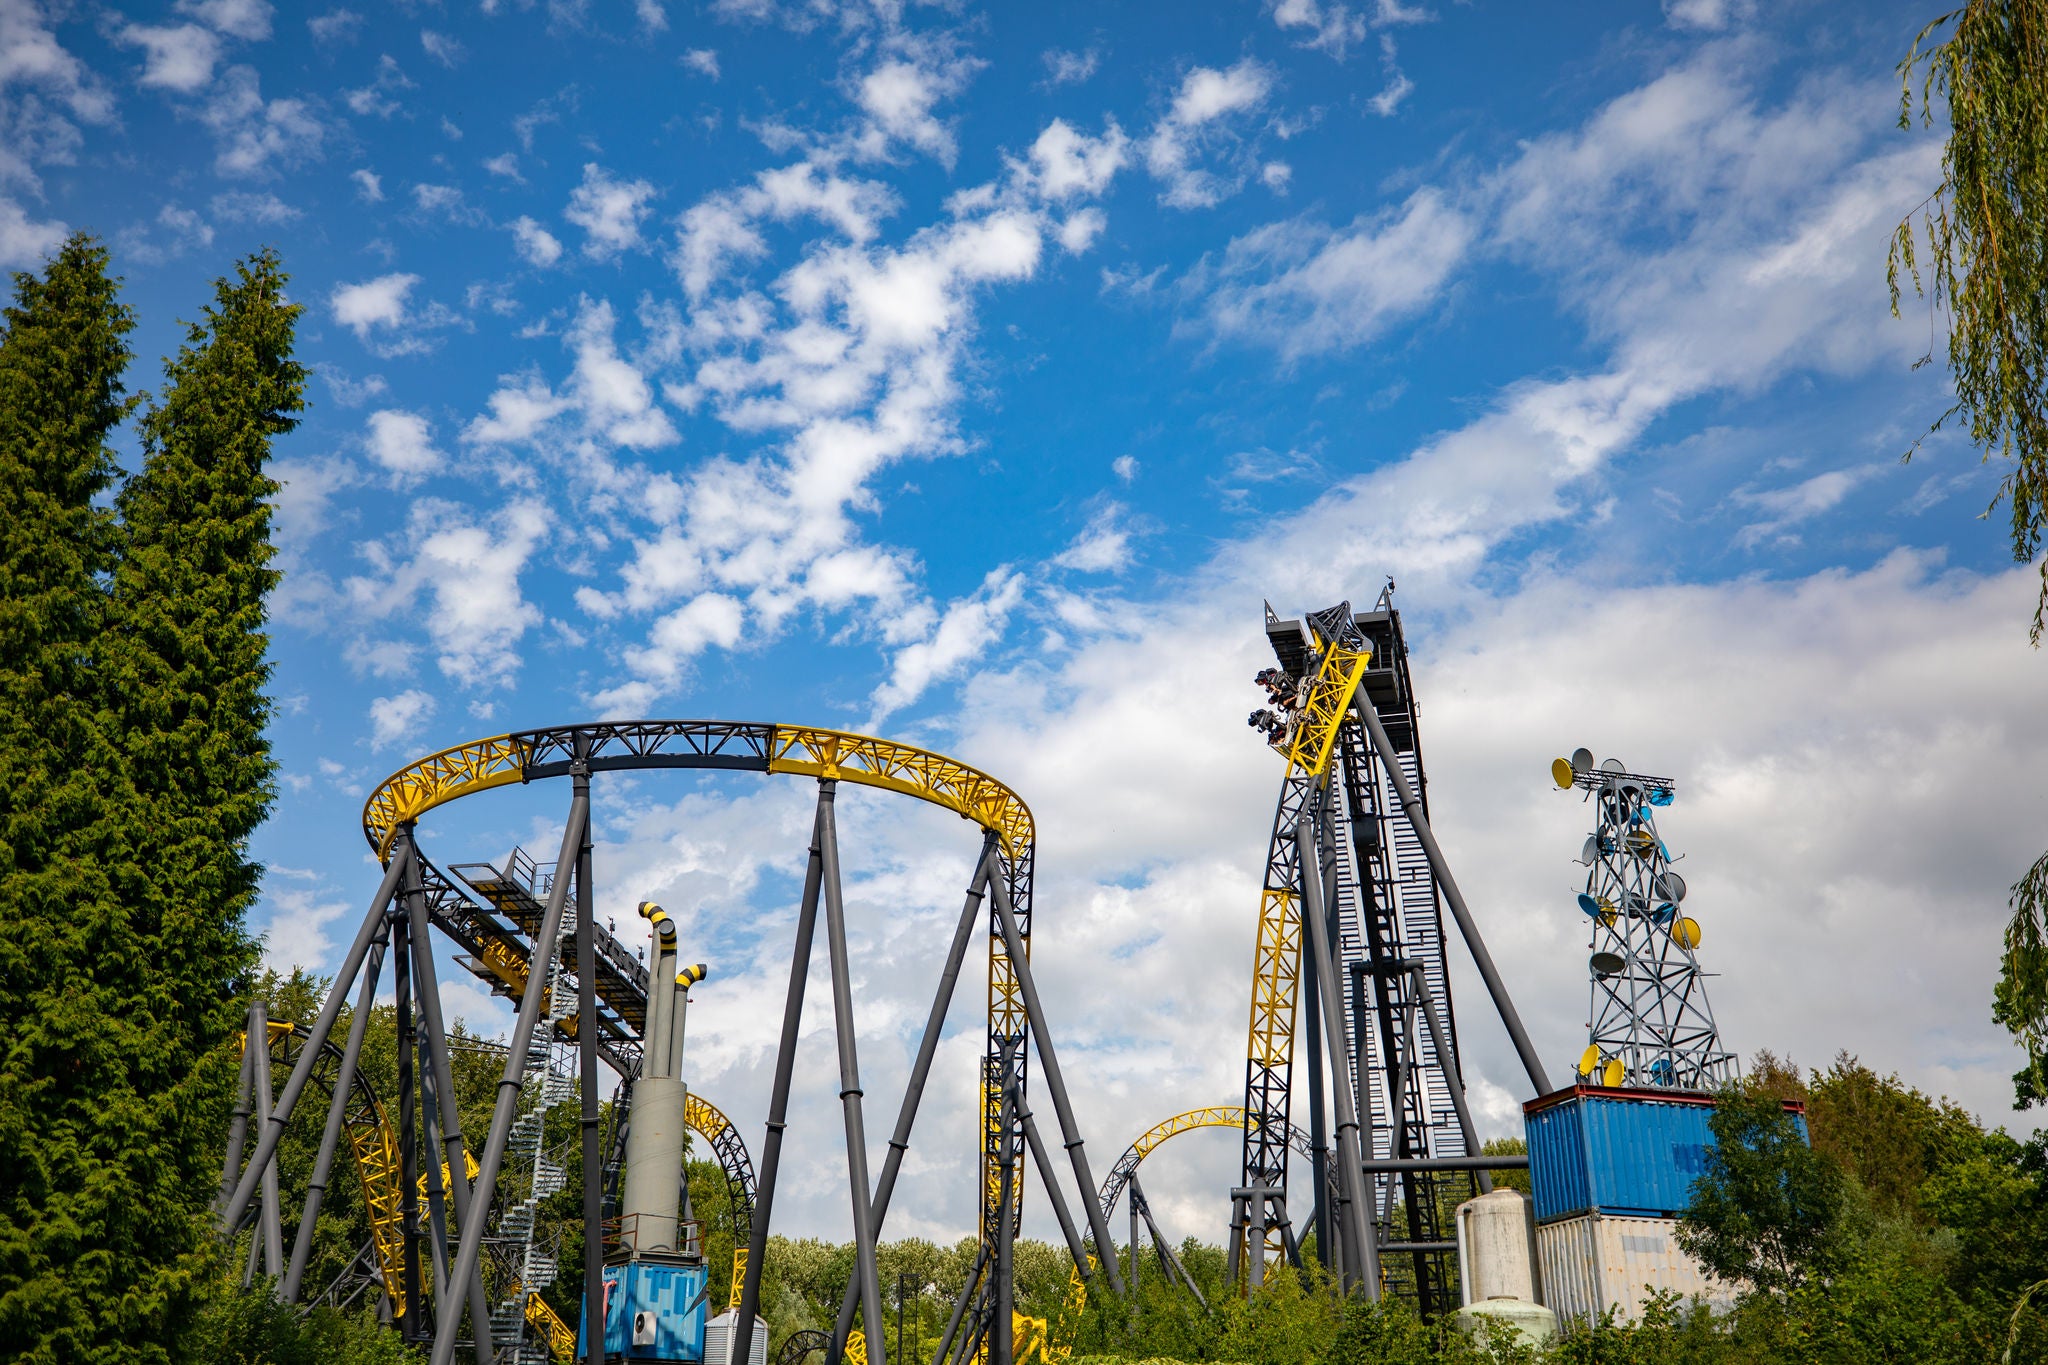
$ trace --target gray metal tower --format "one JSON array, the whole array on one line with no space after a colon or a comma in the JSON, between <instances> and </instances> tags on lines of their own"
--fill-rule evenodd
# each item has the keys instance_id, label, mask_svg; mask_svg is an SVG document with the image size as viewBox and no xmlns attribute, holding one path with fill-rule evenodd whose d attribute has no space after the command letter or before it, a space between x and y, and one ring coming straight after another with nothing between
<instances>
[{"instance_id":1,"label":"gray metal tower","mask_svg":"<svg viewBox=\"0 0 2048 1365\"><path fill-rule=\"evenodd\" d=\"M1687 888L1657 827L1657 813L1671 804L1675 790L1672 780L1632 773L1616 758L1599 762L1584 748L1553 763L1553 778L1562 790L1582 789L1597 819L1578 859L1588 870L1577 904L1589 923L1590 1041L1576 1068L1581 1079L1593 1084L1699 1091L1717 1088L1737 1075L1736 1056L1721 1046L1696 953L1701 940L1700 924L1683 910Z\"/></svg>"}]
</instances>

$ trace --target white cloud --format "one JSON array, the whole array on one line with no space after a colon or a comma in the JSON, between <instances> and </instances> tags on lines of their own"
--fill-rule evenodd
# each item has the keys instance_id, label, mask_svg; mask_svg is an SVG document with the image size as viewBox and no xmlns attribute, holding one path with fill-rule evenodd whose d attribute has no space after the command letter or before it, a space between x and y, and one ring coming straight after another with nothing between
<instances>
[{"instance_id":1,"label":"white cloud","mask_svg":"<svg viewBox=\"0 0 2048 1365\"><path fill-rule=\"evenodd\" d=\"M1139 461L1132 455L1126 454L1118 457L1112 464L1112 471L1121 482L1128 484L1134 480L1139 470Z\"/></svg>"},{"instance_id":2,"label":"white cloud","mask_svg":"<svg viewBox=\"0 0 2048 1365\"><path fill-rule=\"evenodd\" d=\"M998 638L1011 612L1023 598L1024 577L1003 567L991 571L975 594L950 605L928 637L897 652L889 680L874 691L868 729L878 729L887 716L917 700L933 683L958 675Z\"/></svg>"},{"instance_id":3,"label":"white cloud","mask_svg":"<svg viewBox=\"0 0 2048 1365\"><path fill-rule=\"evenodd\" d=\"M520 640L543 619L539 608L524 599L519 576L550 527L547 509L541 502L521 498L478 518L474 509L434 499L415 499L406 530L387 541L369 542L362 550L371 570L344 583L344 601L362 620L381 620L430 602L436 664L447 679L467 689L486 690L510 686L521 666Z\"/></svg>"},{"instance_id":4,"label":"white cloud","mask_svg":"<svg viewBox=\"0 0 2048 1365\"><path fill-rule=\"evenodd\" d=\"M336 321L352 329L360 342L378 356L385 359L426 352L439 343L430 333L436 329L467 325L464 318L438 302L414 309L409 298L420 277L411 273L395 272L350 285L337 286L330 295L330 307Z\"/></svg>"},{"instance_id":5,"label":"white cloud","mask_svg":"<svg viewBox=\"0 0 2048 1365\"><path fill-rule=\"evenodd\" d=\"M350 173L350 178L356 184L358 197L365 202L374 203L381 202L384 198L380 177L367 169L358 169Z\"/></svg>"},{"instance_id":6,"label":"white cloud","mask_svg":"<svg viewBox=\"0 0 2048 1365\"><path fill-rule=\"evenodd\" d=\"M251 222L268 226L274 226L294 221L303 215L301 211L269 193L229 192L214 197L211 207L216 218L231 222Z\"/></svg>"},{"instance_id":7,"label":"white cloud","mask_svg":"<svg viewBox=\"0 0 2048 1365\"><path fill-rule=\"evenodd\" d=\"M407 322L407 298L421 277L408 273L392 273L356 284L339 286L330 295L330 305L335 321L354 330L360 341L367 345L374 330L397 331Z\"/></svg>"},{"instance_id":8,"label":"white cloud","mask_svg":"<svg viewBox=\"0 0 2048 1365\"><path fill-rule=\"evenodd\" d=\"M477 226L488 224L488 218L483 211L468 203L462 191L456 186L435 184L416 184L411 191L416 208L421 214L434 216L448 222Z\"/></svg>"},{"instance_id":9,"label":"white cloud","mask_svg":"<svg viewBox=\"0 0 2048 1365\"><path fill-rule=\"evenodd\" d=\"M41 187L35 168L39 164L72 164L84 137L76 122L107 125L115 119L115 101L103 82L59 42L34 0L0 0L0 186L17 181L37 193ZM46 226L32 223L20 206L0 197L0 249L24 265L41 255L34 245L45 234ZM28 87L17 93L10 87Z\"/></svg>"},{"instance_id":10,"label":"white cloud","mask_svg":"<svg viewBox=\"0 0 2048 1365\"><path fill-rule=\"evenodd\" d=\"M1204 323L1216 336L1271 344L1286 359L1359 345L1436 299L1452 271L1464 260L1476 234L1474 224L1433 189L1416 190L1402 206L1338 231L1302 218L1275 223L1233 240L1213 270L1196 276L1206 296Z\"/></svg>"},{"instance_id":11,"label":"white cloud","mask_svg":"<svg viewBox=\"0 0 2048 1365\"><path fill-rule=\"evenodd\" d=\"M601 261L643 245L639 228L657 191L645 180L615 180L594 162L585 164L582 182L572 193L564 218L585 230L584 255Z\"/></svg>"},{"instance_id":12,"label":"white cloud","mask_svg":"<svg viewBox=\"0 0 2048 1365\"><path fill-rule=\"evenodd\" d=\"M222 46L214 33L199 25L149 26L130 24L117 31L114 39L123 45L142 47L145 51L145 65L137 83L143 87L163 89L186 95L210 85Z\"/></svg>"},{"instance_id":13,"label":"white cloud","mask_svg":"<svg viewBox=\"0 0 2048 1365\"><path fill-rule=\"evenodd\" d=\"M1082 52L1054 49L1044 51L1041 59L1046 68L1048 82L1055 86L1085 82L1097 71L1100 60L1099 53L1093 49Z\"/></svg>"},{"instance_id":14,"label":"white cloud","mask_svg":"<svg viewBox=\"0 0 2048 1365\"><path fill-rule=\"evenodd\" d=\"M1270 7L1275 24L1283 30L1307 29L1309 35L1303 39L1302 46L1324 51L1337 60L1342 61L1351 45L1363 40L1367 31L1367 20L1342 3L1323 4L1318 0L1276 0Z\"/></svg>"},{"instance_id":15,"label":"white cloud","mask_svg":"<svg viewBox=\"0 0 2048 1365\"><path fill-rule=\"evenodd\" d=\"M492 175L508 179L520 184L525 184L524 178L519 171L517 155L509 151L481 162L484 169Z\"/></svg>"},{"instance_id":16,"label":"white cloud","mask_svg":"<svg viewBox=\"0 0 2048 1365\"><path fill-rule=\"evenodd\" d=\"M1766 540L1796 540L1790 529L1837 507L1856 487L1881 471L1876 466L1826 471L1789 487L1772 490L1738 489L1732 496L1735 503L1762 512L1762 518L1740 528L1735 543L1749 549Z\"/></svg>"},{"instance_id":17,"label":"white cloud","mask_svg":"<svg viewBox=\"0 0 2048 1365\"><path fill-rule=\"evenodd\" d=\"M374 461L401 481L416 482L420 477L438 471L446 456L433 444L431 424L421 414L393 409L373 412L368 419L365 449Z\"/></svg>"},{"instance_id":18,"label":"white cloud","mask_svg":"<svg viewBox=\"0 0 2048 1365\"><path fill-rule=\"evenodd\" d=\"M1168 112L1158 120L1144 145L1148 170L1166 185L1160 201L1174 208L1207 207L1234 193L1243 181L1240 173L1227 179L1192 163L1199 152L1222 146L1228 138L1223 126L1232 116L1254 110L1264 102L1271 89L1272 75L1262 64L1249 57L1226 69L1196 67L1185 74Z\"/></svg>"},{"instance_id":19,"label":"white cloud","mask_svg":"<svg viewBox=\"0 0 2048 1365\"><path fill-rule=\"evenodd\" d=\"M1756 11L1754 0L1664 0L1663 9L1667 20L1673 28L1706 31L1719 31L1745 24L1754 18Z\"/></svg>"},{"instance_id":20,"label":"white cloud","mask_svg":"<svg viewBox=\"0 0 2048 1365\"><path fill-rule=\"evenodd\" d=\"M179 0L175 7L178 12L197 18L219 32L249 41L265 41L271 36L273 9L267 0Z\"/></svg>"},{"instance_id":21,"label":"white cloud","mask_svg":"<svg viewBox=\"0 0 2048 1365\"><path fill-rule=\"evenodd\" d=\"M682 61L686 67L713 80L719 79L721 72L719 58L717 52L711 49L690 49L685 52Z\"/></svg>"},{"instance_id":22,"label":"white cloud","mask_svg":"<svg viewBox=\"0 0 2048 1365\"><path fill-rule=\"evenodd\" d=\"M263 100L258 76L253 66L233 66L222 74L200 116L213 133L217 143L215 171L224 176L259 176L272 174L275 162L289 166L319 156L325 131L308 103L295 99Z\"/></svg>"},{"instance_id":23,"label":"white cloud","mask_svg":"<svg viewBox=\"0 0 2048 1365\"><path fill-rule=\"evenodd\" d=\"M345 8L338 8L325 14L307 18L307 26L316 43L325 46L336 42L351 40L364 22L363 16L358 12Z\"/></svg>"},{"instance_id":24,"label":"white cloud","mask_svg":"<svg viewBox=\"0 0 2048 1365\"><path fill-rule=\"evenodd\" d=\"M906 60L890 58L862 77L856 95L857 103L885 136L923 150L950 168L958 151L951 133L932 111L940 99L956 91L962 80L957 72Z\"/></svg>"},{"instance_id":25,"label":"white cloud","mask_svg":"<svg viewBox=\"0 0 2048 1365\"><path fill-rule=\"evenodd\" d=\"M409 689L394 696L373 698L368 714L372 726L371 747L380 751L414 737L438 709L435 699L429 692L418 689Z\"/></svg>"},{"instance_id":26,"label":"white cloud","mask_svg":"<svg viewBox=\"0 0 2048 1365\"><path fill-rule=\"evenodd\" d=\"M562 254L561 244L555 237L529 216L520 216L512 225L516 249L522 257L531 264L544 268L554 265Z\"/></svg>"},{"instance_id":27,"label":"white cloud","mask_svg":"<svg viewBox=\"0 0 2048 1365\"><path fill-rule=\"evenodd\" d=\"M387 53L380 56L375 75L368 85L343 91L343 100L351 111L359 116L372 116L387 120L401 111L403 105L393 97L395 92L413 88L414 84L404 73L395 60Z\"/></svg>"},{"instance_id":28,"label":"white cloud","mask_svg":"<svg viewBox=\"0 0 2048 1365\"><path fill-rule=\"evenodd\" d=\"M1081 254L1090 249L1107 224L1106 214L1099 208L1091 206L1072 212L1057 228L1056 235L1063 249L1072 254Z\"/></svg>"},{"instance_id":29,"label":"white cloud","mask_svg":"<svg viewBox=\"0 0 2048 1365\"><path fill-rule=\"evenodd\" d=\"M432 30L423 29L420 34L421 47L428 56L445 67L452 68L458 64L467 53L463 44L451 36Z\"/></svg>"},{"instance_id":30,"label":"white cloud","mask_svg":"<svg viewBox=\"0 0 2048 1365\"><path fill-rule=\"evenodd\" d=\"M664 32L669 26L662 0L635 0L636 17L642 30L649 33Z\"/></svg>"},{"instance_id":31,"label":"white cloud","mask_svg":"<svg viewBox=\"0 0 2048 1365\"><path fill-rule=\"evenodd\" d=\"M1127 164L1129 141L1113 119L1108 121L1101 137L1093 138L1078 132L1063 120L1055 119L1043 130L1030 148L1029 163L1035 193L1054 203L1076 196L1099 197L1118 171Z\"/></svg>"},{"instance_id":32,"label":"white cloud","mask_svg":"<svg viewBox=\"0 0 2048 1365\"><path fill-rule=\"evenodd\" d=\"M626 650L625 661L637 676L635 680L598 694L593 700L607 716L633 715L679 684L689 661L712 645L729 649L738 643L744 623L744 609L738 600L722 593L704 593L659 619L650 631L645 645Z\"/></svg>"},{"instance_id":33,"label":"white cloud","mask_svg":"<svg viewBox=\"0 0 2048 1365\"><path fill-rule=\"evenodd\" d=\"M1130 562L1130 532L1124 521L1125 508L1113 502L1104 505L1093 514L1084 530L1052 563L1060 567L1086 573L1113 573L1122 571Z\"/></svg>"},{"instance_id":34,"label":"white cloud","mask_svg":"<svg viewBox=\"0 0 2048 1365\"><path fill-rule=\"evenodd\" d=\"M563 339L574 355L573 373L559 395L537 376L505 376L489 401L491 413L474 418L463 432L464 442L482 446L507 446L541 441L559 417L575 414L581 434L600 438L609 445L638 450L673 445L680 436L655 398L653 388L640 368L619 353L615 340L616 318L609 302L583 298Z\"/></svg>"}]
</instances>

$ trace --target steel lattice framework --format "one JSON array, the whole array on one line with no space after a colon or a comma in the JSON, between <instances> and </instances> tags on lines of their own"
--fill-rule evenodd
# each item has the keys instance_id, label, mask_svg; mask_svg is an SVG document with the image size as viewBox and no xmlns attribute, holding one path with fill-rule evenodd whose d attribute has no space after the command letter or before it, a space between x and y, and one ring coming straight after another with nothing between
<instances>
[{"instance_id":1,"label":"steel lattice framework","mask_svg":"<svg viewBox=\"0 0 2048 1365\"><path fill-rule=\"evenodd\" d=\"M1670 779L1630 773L1618 759L1597 766L1583 749L1573 760L1558 759L1553 772L1561 787L1582 789L1596 814L1596 826L1579 855L1588 872L1578 903L1589 920L1590 1042L1577 1067L1580 1075L1601 1084L1697 1091L1714 1090L1735 1078L1735 1055L1721 1046L1696 952L1700 939L1699 925L1681 909L1688 888L1674 868L1657 823L1657 813L1671 804L1676 791Z\"/></svg>"},{"instance_id":2,"label":"steel lattice framework","mask_svg":"<svg viewBox=\"0 0 2048 1365\"><path fill-rule=\"evenodd\" d=\"M1155 1125L1137 1138L1120 1157L1104 1180L1099 1197L1106 1214L1113 1213L1134 1174L1145 1159L1168 1140L1190 1131L1208 1128L1220 1128L1240 1131L1245 1127L1246 1111L1241 1105L1208 1107L1177 1114ZM1305 1157L1313 1157L1314 1145L1310 1135L1297 1128L1288 1133L1288 1143L1295 1152Z\"/></svg>"},{"instance_id":3,"label":"steel lattice framework","mask_svg":"<svg viewBox=\"0 0 2048 1365\"><path fill-rule=\"evenodd\" d=\"M1396 766L1426 804L1426 783L1404 634L1397 612L1385 598L1374 612L1353 613L1348 603L1292 621L1266 610L1266 628L1280 674L1261 676L1288 718L1267 717L1273 746L1287 758L1273 824L1259 918L1248 1046L1242 1184L1287 1192L1292 1141L1293 1047L1302 971L1301 876L1294 831L1304 818L1313 823L1324 879L1329 940L1343 994L1344 1038L1327 1040L1333 1079L1351 1088L1363 1133L1367 1161L1468 1155L1448 1086L1459 1071L1438 885L1416 832L1396 799L1390 768ZM1374 1176L1368 1187L1375 1240L1421 1247L1448 1241L1448 1209L1478 1191L1471 1172L1412 1171ZM1412 1297L1427 1315L1451 1307L1452 1257L1441 1249L1418 1249L1389 1258L1381 1267L1386 1288ZM1350 706L1355 696L1375 710L1390 742L1380 752ZM1425 1028L1419 979L1445 1020L1445 1056ZM1282 1250L1269 1231L1266 1255Z\"/></svg>"},{"instance_id":4,"label":"steel lattice framework","mask_svg":"<svg viewBox=\"0 0 2048 1365\"><path fill-rule=\"evenodd\" d=\"M1026 953L1030 943L1035 829L1027 804L999 780L943 755L878 738L815 727L700 720L635 720L529 730L471 741L426 756L390 775L370 795L363 810L363 832L380 857L387 860L400 829L440 805L484 790L567 775L581 742L590 772L676 768L762 772L827 778L904 794L947 809L997 834L999 860ZM508 927L465 896L422 857L430 915L515 997L527 978L530 936L538 926L541 904L531 881L521 890L513 869L457 868L485 899L514 923ZM623 1075L637 1071L639 1031L644 1020L646 972L630 951L599 927L600 1050ZM1018 979L991 908L988 947L986 1068L997 1068L1005 1057L1020 1086L1028 1079L1027 1022ZM980 1161L983 1237L992 1237L1001 1168L1007 1162L1015 1182L1025 1177L1022 1128L1003 1131L998 1105L984 1107ZM496 873L496 884L468 878L470 871Z\"/></svg>"}]
</instances>

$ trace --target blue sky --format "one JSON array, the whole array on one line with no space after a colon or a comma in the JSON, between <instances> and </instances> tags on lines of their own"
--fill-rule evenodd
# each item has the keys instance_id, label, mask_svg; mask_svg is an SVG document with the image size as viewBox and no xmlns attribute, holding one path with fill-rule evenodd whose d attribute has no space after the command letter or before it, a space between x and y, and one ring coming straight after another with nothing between
<instances>
[{"instance_id":1,"label":"blue sky","mask_svg":"<svg viewBox=\"0 0 2048 1365\"><path fill-rule=\"evenodd\" d=\"M1982 514L1998 474L1950 438L1898 457L1946 402L1925 308L1887 316L1885 235L1935 183L1936 140L1896 129L1896 61L1927 12L1906 5L1234 3L1197 6L897 5L861 0L382 4L299 9L241 0L121 8L0 1L0 264L29 266L71 227L106 237L154 358L237 255L272 243L292 270L314 407L277 450L285 585L274 606L279 808L259 838L271 961L326 966L375 880L357 830L368 788L407 758L473 736L606 714L774 719L863 728L943 749L1005 778L1040 817L1040 961L1099 1166L1156 1117L1237 1095L1259 861L1279 772L1247 730L1263 597L1292 612L1401 585L1439 824L1541 1046L1561 1074L1584 1042L1585 948L1569 895L1587 814L1547 787L1547 760L1582 743L1680 783L1665 830L1692 883L1725 1039L1822 1065L1841 1048L2004 1122L2014 1056L1987 1016L2004 895L2042 839L2040 661L2023 640L2033 581ZM698 1085L756 1131L807 809L796 783L616 779L599 792L605 913L660 898L714 966L691 1020ZM935 953L974 847L957 822L862 794L847 800L848 864L871 1093L892 1107ZM971 1225L973 1006L963 1002L936 1081L904 1228L954 1235ZM499 792L430 817L426 847L443 863L553 847L565 791ZM791 1228L839 1226L827 1016L809 1033ZM1181 1142L1146 1183L1179 1230L1215 1236L1235 1148L1222 1137ZM1468 974L1456 976L1462 1033L1485 1127L1512 1132L1523 1083ZM498 1008L454 975L453 1006L488 1027Z\"/></svg>"}]
</instances>

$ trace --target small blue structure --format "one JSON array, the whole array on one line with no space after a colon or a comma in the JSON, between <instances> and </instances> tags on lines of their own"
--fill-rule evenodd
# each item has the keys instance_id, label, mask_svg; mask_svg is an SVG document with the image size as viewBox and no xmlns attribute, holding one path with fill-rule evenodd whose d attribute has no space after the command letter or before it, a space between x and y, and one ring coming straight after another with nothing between
<instances>
[{"instance_id":1,"label":"small blue structure","mask_svg":"<svg viewBox=\"0 0 2048 1365\"><path fill-rule=\"evenodd\" d=\"M1708 1123L1716 1100L1708 1094L1579 1085L1530 1101L1524 1108L1536 1221L1540 1224L1591 1213L1629 1217L1669 1218L1678 1216L1691 1202L1691 1186L1705 1170L1707 1150L1715 1143ZM1789 1100L1784 1107L1793 1115L1803 1138L1807 1136L1803 1104Z\"/></svg>"},{"instance_id":2,"label":"small blue structure","mask_svg":"<svg viewBox=\"0 0 2048 1365\"><path fill-rule=\"evenodd\" d=\"M653 1362L702 1362L704 1355L709 1270L703 1265L644 1258L604 1267L605 1311L604 1346L607 1357ZM584 1353L584 1330L578 1329L578 1355Z\"/></svg>"}]
</instances>

